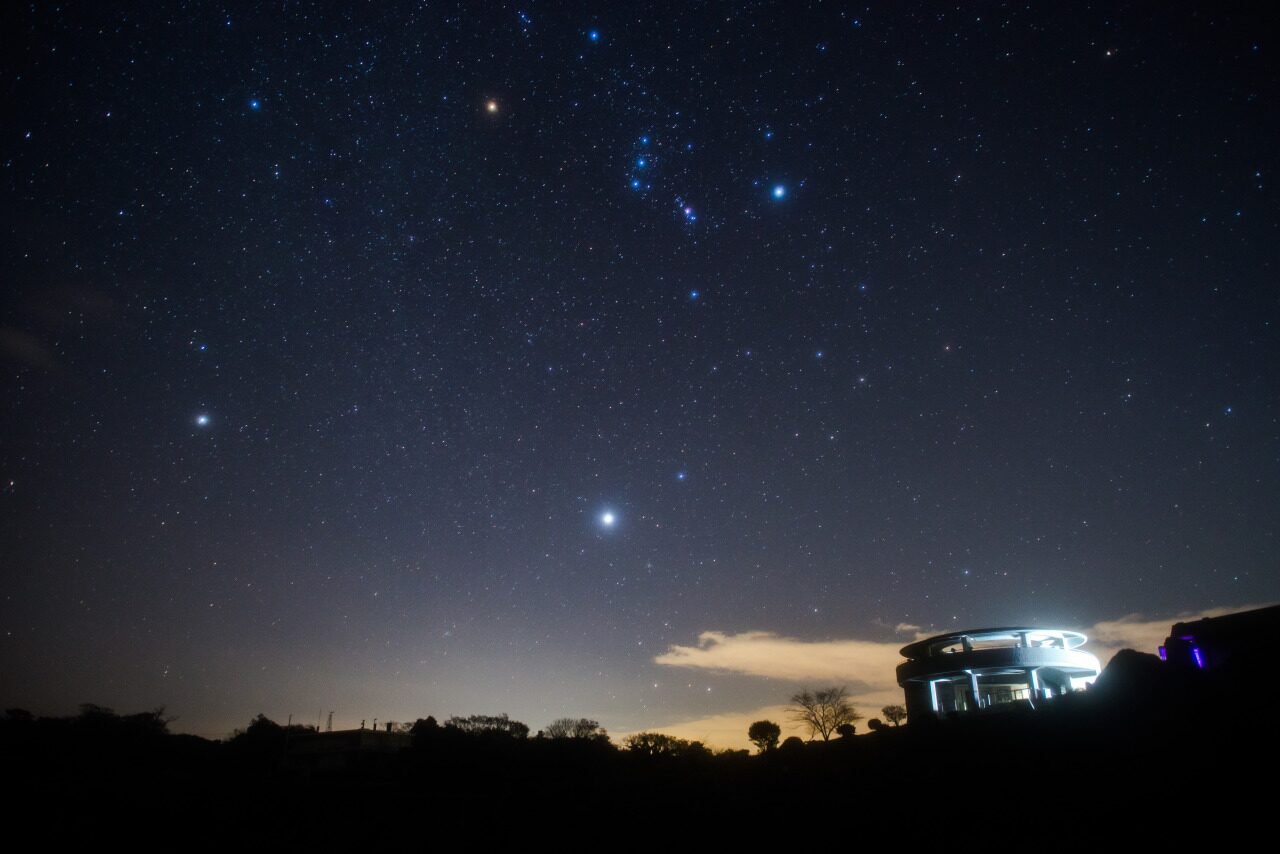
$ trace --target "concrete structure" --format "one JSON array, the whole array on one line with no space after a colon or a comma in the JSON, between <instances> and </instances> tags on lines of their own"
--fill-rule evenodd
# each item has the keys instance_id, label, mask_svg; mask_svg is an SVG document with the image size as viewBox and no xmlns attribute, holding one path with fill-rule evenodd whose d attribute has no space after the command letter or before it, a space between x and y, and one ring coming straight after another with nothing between
<instances>
[{"instance_id":1,"label":"concrete structure","mask_svg":"<svg viewBox=\"0 0 1280 854\"><path fill-rule=\"evenodd\" d=\"M933 637L904 646L900 653L908 660L897 667L897 680L904 691L909 720L919 720L925 715L942 716L952 712L966 712L1012 704L1035 705L1038 701L1083 688L1097 677L1101 668L1098 659L1080 648L1088 638L1079 632L1027 627L1004 627L961 631Z\"/></svg>"}]
</instances>

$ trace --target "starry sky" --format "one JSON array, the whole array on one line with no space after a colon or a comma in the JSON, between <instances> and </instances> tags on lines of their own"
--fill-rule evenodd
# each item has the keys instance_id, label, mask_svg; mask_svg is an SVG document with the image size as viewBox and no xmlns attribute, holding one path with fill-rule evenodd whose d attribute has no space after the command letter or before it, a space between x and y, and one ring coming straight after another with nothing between
<instances>
[{"instance_id":1,"label":"starry sky","mask_svg":"<svg viewBox=\"0 0 1280 854\"><path fill-rule=\"evenodd\" d=\"M922 632L1023 623L1074 628L1280 599L1280 382L1275 29L1247 4L522 3L33 4L3 12L4 115L0 137L0 383L0 701L53 714L93 701L128 711L166 705L178 729L220 737L258 713L310 722L334 709L335 724L506 711L537 729L559 715L592 716L616 733L755 712L818 678L892 691L893 650ZM809 652L826 643L875 649L876 672L814 670ZM783 647L776 668L688 658L762 640Z\"/></svg>"}]
</instances>

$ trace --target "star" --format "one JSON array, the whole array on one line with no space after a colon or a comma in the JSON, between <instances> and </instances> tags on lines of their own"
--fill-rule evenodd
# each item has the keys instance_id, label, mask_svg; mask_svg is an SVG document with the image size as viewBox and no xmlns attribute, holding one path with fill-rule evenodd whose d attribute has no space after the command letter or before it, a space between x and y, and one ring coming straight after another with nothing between
<instances>
[{"instance_id":1,"label":"star","mask_svg":"<svg viewBox=\"0 0 1280 854\"><path fill-rule=\"evenodd\" d=\"M775 184L772 189L771 194L775 200L781 200L787 195L787 188L782 184Z\"/></svg>"},{"instance_id":2,"label":"star","mask_svg":"<svg viewBox=\"0 0 1280 854\"><path fill-rule=\"evenodd\" d=\"M588 39L592 42L598 42L600 39L600 32L597 30L590 30L588 33Z\"/></svg>"},{"instance_id":3,"label":"star","mask_svg":"<svg viewBox=\"0 0 1280 854\"><path fill-rule=\"evenodd\" d=\"M251 98L248 102L249 110L255 111L259 111L262 106L260 99L256 98Z\"/></svg>"},{"instance_id":4,"label":"star","mask_svg":"<svg viewBox=\"0 0 1280 854\"><path fill-rule=\"evenodd\" d=\"M599 517L600 524L605 528L614 528L617 522L617 518L614 512L606 509Z\"/></svg>"},{"instance_id":5,"label":"star","mask_svg":"<svg viewBox=\"0 0 1280 854\"><path fill-rule=\"evenodd\" d=\"M499 105L497 101L493 99L489 99L485 105L485 110L490 114L497 114L499 110Z\"/></svg>"},{"instance_id":6,"label":"star","mask_svg":"<svg viewBox=\"0 0 1280 854\"><path fill-rule=\"evenodd\" d=\"M211 418L207 413L200 413L195 416L194 421L195 425L202 428L210 426Z\"/></svg>"}]
</instances>

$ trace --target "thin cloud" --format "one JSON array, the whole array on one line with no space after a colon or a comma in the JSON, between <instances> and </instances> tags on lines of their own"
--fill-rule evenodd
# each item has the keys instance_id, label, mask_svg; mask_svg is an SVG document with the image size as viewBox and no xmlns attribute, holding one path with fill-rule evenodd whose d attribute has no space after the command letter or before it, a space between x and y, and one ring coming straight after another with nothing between
<instances>
[{"instance_id":1,"label":"thin cloud","mask_svg":"<svg viewBox=\"0 0 1280 854\"><path fill-rule=\"evenodd\" d=\"M1084 631L1089 638L1086 648L1094 654L1105 664L1120 650L1128 648L1154 654L1167 637L1173 624L1260 608L1266 605L1248 605L1236 607L1220 607L1159 618L1153 618L1138 614L1129 614L1114 620L1098 622Z\"/></svg>"},{"instance_id":2,"label":"thin cloud","mask_svg":"<svg viewBox=\"0 0 1280 854\"><path fill-rule=\"evenodd\" d=\"M849 639L810 641L763 631L732 633L706 631L699 635L697 645L673 645L654 659L658 665L753 677L764 677L798 683L846 685L858 705L879 709L881 704L903 702L896 680L896 668L903 660L900 654L901 641L884 642ZM1133 614L1098 622L1081 630L1090 638L1084 649L1096 655L1104 666L1121 649L1130 648L1153 654L1167 637L1171 624L1262 607L1254 605L1213 608L1161 617ZM724 737L741 725L744 718L763 713L761 709L753 712L729 712L665 727L661 731L725 743L742 743ZM917 626L905 624L895 627L898 632L919 637L926 633Z\"/></svg>"},{"instance_id":3,"label":"thin cloud","mask_svg":"<svg viewBox=\"0 0 1280 854\"><path fill-rule=\"evenodd\" d=\"M57 361L51 349L36 336L26 331L10 327L2 327L0 331L0 351L7 359L25 366L53 370L57 368Z\"/></svg>"},{"instance_id":4,"label":"thin cloud","mask_svg":"<svg viewBox=\"0 0 1280 854\"><path fill-rule=\"evenodd\" d=\"M708 631L699 635L697 646L673 645L664 653L655 658L655 662L662 665L795 681L816 680L849 684L852 691L860 693L896 684L894 671L901 658L898 651L902 644L855 640L807 641L763 631L750 631L736 634Z\"/></svg>"},{"instance_id":5,"label":"thin cloud","mask_svg":"<svg viewBox=\"0 0 1280 854\"><path fill-rule=\"evenodd\" d=\"M901 641L883 642L849 639L810 641L759 630L735 633L708 631L699 635L697 645L672 645L654 661L665 666L821 685L834 684L847 686L856 708L865 717L857 729L865 733L865 718L879 717L882 705L903 703L902 692L896 682L896 667L901 661ZM1173 623L1236 612L1261 606L1245 606L1230 608L1214 608L1162 617L1131 614L1080 629L1090 638L1085 649L1097 656L1104 666L1119 649L1130 648L1153 654L1164 641ZM652 728L656 731L703 742L714 747L749 748L746 730L754 720L769 719L782 725L784 735L808 736L791 722L785 706L777 705L745 710L732 710ZM895 626L895 632L916 639L933 633L911 623Z\"/></svg>"}]
</instances>

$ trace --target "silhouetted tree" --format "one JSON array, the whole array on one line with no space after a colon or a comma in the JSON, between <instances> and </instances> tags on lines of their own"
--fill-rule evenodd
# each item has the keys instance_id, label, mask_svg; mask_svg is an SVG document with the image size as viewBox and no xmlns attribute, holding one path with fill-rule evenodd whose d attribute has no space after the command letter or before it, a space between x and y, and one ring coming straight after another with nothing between
<instances>
[{"instance_id":1,"label":"silhouetted tree","mask_svg":"<svg viewBox=\"0 0 1280 854\"><path fill-rule=\"evenodd\" d=\"M284 759L291 736L309 734L315 731L313 727L296 724L283 726L260 713L250 723L247 728L235 731L228 745L233 755L237 756L262 770L277 768Z\"/></svg>"},{"instance_id":2,"label":"silhouetted tree","mask_svg":"<svg viewBox=\"0 0 1280 854\"><path fill-rule=\"evenodd\" d=\"M623 742L625 748L632 753L648 756L684 756L709 753L701 742L694 742L660 733L652 732L642 732L627 737Z\"/></svg>"},{"instance_id":3,"label":"silhouetted tree","mask_svg":"<svg viewBox=\"0 0 1280 854\"><path fill-rule=\"evenodd\" d=\"M842 724L850 724L862 718L847 697L847 689L843 686L824 689L812 692L806 689L793 695L791 699L791 715L796 722L802 724L809 730L811 737L820 736L824 741L828 740Z\"/></svg>"},{"instance_id":4,"label":"silhouetted tree","mask_svg":"<svg viewBox=\"0 0 1280 854\"><path fill-rule=\"evenodd\" d=\"M900 726L907 716L907 711L905 707L901 705L887 705L882 708L882 713L887 720L895 726Z\"/></svg>"},{"instance_id":5,"label":"silhouetted tree","mask_svg":"<svg viewBox=\"0 0 1280 854\"><path fill-rule=\"evenodd\" d=\"M544 737L555 739L589 739L608 740L607 731L596 721L584 718L560 718L549 724L543 732Z\"/></svg>"},{"instance_id":6,"label":"silhouetted tree","mask_svg":"<svg viewBox=\"0 0 1280 854\"><path fill-rule=\"evenodd\" d=\"M884 728L884 724L877 718L870 718L867 723L869 731L878 731Z\"/></svg>"},{"instance_id":7,"label":"silhouetted tree","mask_svg":"<svg viewBox=\"0 0 1280 854\"><path fill-rule=\"evenodd\" d=\"M797 736L790 736L781 743L779 750L782 752L792 753L804 749L804 741Z\"/></svg>"},{"instance_id":8,"label":"silhouetted tree","mask_svg":"<svg viewBox=\"0 0 1280 854\"><path fill-rule=\"evenodd\" d=\"M836 727L836 733L842 738L850 738L855 735L856 727L851 723L845 723Z\"/></svg>"},{"instance_id":9,"label":"silhouetted tree","mask_svg":"<svg viewBox=\"0 0 1280 854\"><path fill-rule=\"evenodd\" d=\"M777 748L782 729L778 724L768 720L761 720L751 724L748 731L748 738L756 746L761 754Z\"/></svg>"},{"instance_id":10,"label":"silhouetted tree","mask_svg":"<svg viewBox=\"0 0 1280 854\"><path fill-rule=\"evenodd\" d=\"M522 722L510 719L506 713L495 716L481 715L472 715L465 717L453 716L446 722L446 726L464 732L476 734L488 733L503 734L520 740L528 737L529 727Z\"/></svg>"},{"instance_id":11,"label":"silhouetted tree","mask_svg":"<svg viewBox=\"0 0 1280 854\"><path fill-rule=\"evenodd\" d=\"M76 727L83 731L110 733L123 738L158 738L168 734L167 725L172 718L166 718L164 707L159 707L151 711L120 716L109 708L90 703L80 705L80 714L74 721Z\"/></svg>"},{"instance_id":12,"label":"silhouetted tree","mask_svg":"<svg viewBox=\"0 0 1280 854\"><path fill-rule=\"evenodd\" d=\"M432 715L424 719L417 719L409 730L416 736L436 733L440 728L436 720Z\"/></svg>"},{"instance_id":13,"label":"silhouetted tree","mask_svg":"<svg viewBox=\"0 0 1280 854\"><path fill-rule=\"evenodd\" d=\"M102 720L114 719L116 717L115 710L92 703L83 703L79 705L80 713L81 720L91 720L95 719Z\"/></svg>"}]
</instances>

